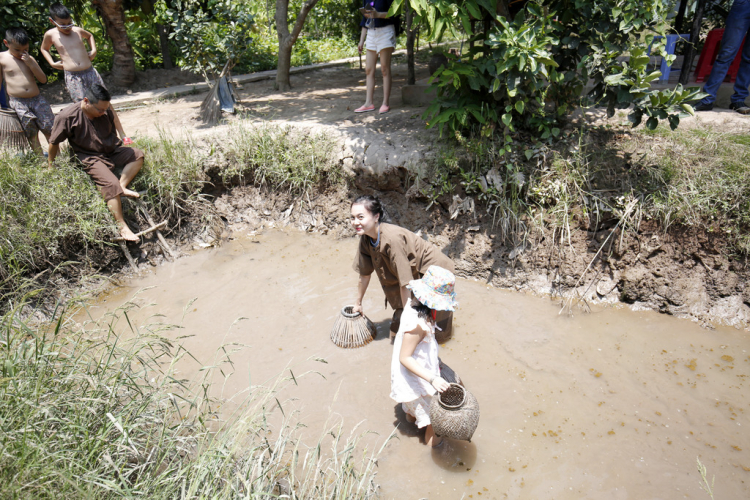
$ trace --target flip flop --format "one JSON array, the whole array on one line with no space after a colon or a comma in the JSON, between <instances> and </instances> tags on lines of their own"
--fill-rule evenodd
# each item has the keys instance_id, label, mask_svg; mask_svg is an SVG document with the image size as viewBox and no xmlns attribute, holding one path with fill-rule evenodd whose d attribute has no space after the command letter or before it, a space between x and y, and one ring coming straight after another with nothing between
<instances>
[{"instance_id":1,"label":"flip flop","mask_svg":"<svg viewBox=\"0 0 750 500\"><path fill-rule=\"evenodd\" d=\"M390 111L390 106L384 105L382 105L379 110L379 114L384 114Z\"/></svg>"},{"instance_id":2,"label":"flip flop","mask_svg":"<svg viewBox=\"0 0 750 500\"><path fill-rule=\"evenodd\" d=\"M372 111L376 108L375 107L374 105L368 106L364 106L364 105L354 110L355 113L362 113Z\"/></svg>"}]
</instances>

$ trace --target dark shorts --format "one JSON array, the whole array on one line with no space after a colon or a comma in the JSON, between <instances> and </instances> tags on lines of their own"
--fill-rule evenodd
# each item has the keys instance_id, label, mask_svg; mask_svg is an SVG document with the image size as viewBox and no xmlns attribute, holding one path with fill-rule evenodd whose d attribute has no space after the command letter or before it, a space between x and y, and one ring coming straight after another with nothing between
<instances>
[{"instance_id":1,"label":"dark shorts","mask_svg":"<svg viewBox=\"0 0 750 500\"><path fill-rule=\"evenodd\" d=\"M125 167L128 164L145 157L141 150L133 148L120 146L113 152L109 154L95 155L89 155L79 154L78 157L85 171L100 190L103 196L106 202L124 193L120 184L119 179L115 172L116 169Z\"/></svg>"},{"instance_id":2,"label":"dark shorts","mask_svg":"<svg viewBox=\"0 0 750 500\"><path fill-rule=\"evenodd\" d=\"M90 88L93 84L98 83L106 88L100 75L93 66L85 70L73 72L69 71L64 71L66 87L74 103L82 101L85 95L86 90Z\"/></svg>"},{"instance_id":3,"label":"dark shorts","mask_svg":"<svg viewBox=\"0 0 750 500\"><path fill-rule=\"evenodd\" d=\"M28 138L33 139L41 131L48 136L51 132L54 121L54 115L50 106L42 95L38 95L30 98L22 98L9 96L9 105L16 113Z\"/></svg>"}]
</instances>

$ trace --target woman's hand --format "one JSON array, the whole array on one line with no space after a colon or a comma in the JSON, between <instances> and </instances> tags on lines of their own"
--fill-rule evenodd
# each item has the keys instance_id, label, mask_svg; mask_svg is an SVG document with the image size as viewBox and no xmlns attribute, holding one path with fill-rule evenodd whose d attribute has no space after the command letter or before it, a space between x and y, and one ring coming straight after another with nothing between
<instances>
[{"instance_id":1,"label":"woman's hand","mask_svg":"<svg viewBox=\"0 0 750 500\"><path fill-rule=\"evenodd\" d=\"M352 308L352 312L355 313L359 313L362 315L364 315L362 305L360 304L355 304Z\"/></svg>"},{"instance_id":2,"label":"woman's hand","mask_svg":"<svg viewBox=\"0 0 750 500\"><path fill-rule=\"evenodd\" d=\"M450 384L440 376L436 376L431 382L431 383L436 390L440 393L444 392L446 390L450 387Z\"/></svg>"},{"instance_id":3,"label":"woman's hand","mask_svg":"<svg viewBox=\"0 0 750 500\"><path fill-rule=\"evenodd\" d=\"M361 40L358 45L358 50L359 54L363 54L362 53L364 49L364 40Z\"/></svg>"}]
</instances>

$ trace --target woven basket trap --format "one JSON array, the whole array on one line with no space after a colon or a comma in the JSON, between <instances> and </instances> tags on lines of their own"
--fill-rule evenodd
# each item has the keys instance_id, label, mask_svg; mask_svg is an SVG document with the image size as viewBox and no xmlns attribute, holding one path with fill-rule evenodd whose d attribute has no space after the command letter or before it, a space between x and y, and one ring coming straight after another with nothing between
<instances>
[{"instance_id":1,"label":"woven basket trap","mask_svg":"<svg viewBox=\"0 0 750 500\"><path fill-rule=\"evenodd\" d=\"M430 420L436 435L459 440L470 440L478 424L480 412L478 403L475 397L461 385L455 384L450 384L450 388L443 392L433 397L430 407Z\"/></svg>"},{"instance_id":2,"label":"woven basket trap","mask_svg":"<svg viewBox=\"0 0 750 500\"><path fill-rule=\"evenodd\" d=\"M15 150L24 150L28 148L29 144L22 126L14 110L10 109L0 108L0 148L7 148Z\"/></svg>"},{"instance_id":3,"label":"woven basket trap","mask_svg":"<svg viewBox=\"0 0 750 500\"><path fill-rule=\"evenodd\" d=\"M344 348L355 348L364 346L371 342L375 337L377 333L375 326L367 317L357 312L353 312L353 306L344 306L336 320L331 331L331 340L338 346Z\"/></svg>"}]
</instances>

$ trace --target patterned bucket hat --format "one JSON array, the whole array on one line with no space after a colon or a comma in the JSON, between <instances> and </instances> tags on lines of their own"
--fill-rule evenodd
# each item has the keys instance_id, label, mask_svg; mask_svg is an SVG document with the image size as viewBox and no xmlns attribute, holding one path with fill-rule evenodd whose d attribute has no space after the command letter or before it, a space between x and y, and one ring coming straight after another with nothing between
<instances>
[{"instance_id":1,"label":"patterned bucket hat","mask_svg":"<svg viewBox=\"0 0 750 500\"><path fill-rule=\"evenodd\" d=\"M458 305L455 292L455 276L449 270L434 265L429 267L423 277L419 280L411 280L407 286L413 293L420 302L434 310L447 311L454 311Z\"/></svg>"}]
</instances>

